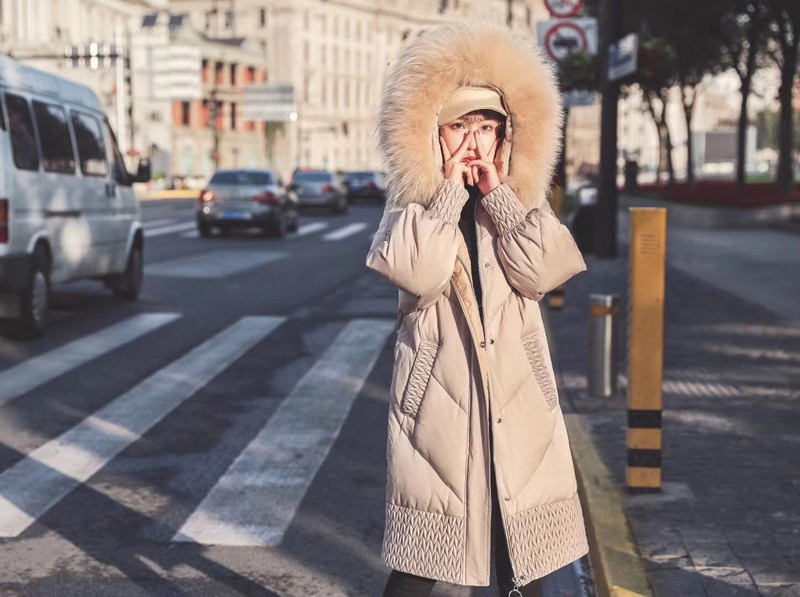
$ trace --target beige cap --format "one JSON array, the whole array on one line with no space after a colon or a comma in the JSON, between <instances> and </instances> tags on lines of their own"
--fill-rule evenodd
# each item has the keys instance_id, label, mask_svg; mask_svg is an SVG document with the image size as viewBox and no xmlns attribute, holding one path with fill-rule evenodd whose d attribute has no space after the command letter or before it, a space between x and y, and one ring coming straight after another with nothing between
<instances>
[{"instance_id":1,"label":"beige cap","mask_svg":"<svg viewBox=\"0 0 800 597\"><path fill-rule=\"evenodd\" d=\"M500 95L492 89L483 87L462 87L454 91L441 108L438 117L438 125L447 124L470 112L478 110L493 110L507 117L507 112L503 107Z\"/></svg>"}]
</instances>

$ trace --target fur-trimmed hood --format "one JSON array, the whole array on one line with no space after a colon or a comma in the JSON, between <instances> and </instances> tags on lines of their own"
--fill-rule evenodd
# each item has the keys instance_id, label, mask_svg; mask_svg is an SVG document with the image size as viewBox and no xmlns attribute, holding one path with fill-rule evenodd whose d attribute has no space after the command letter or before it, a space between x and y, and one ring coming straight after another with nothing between
<instances>
[{"instance_id":1,"label":"fur-trimmed hood","mask_svg":"<svg viewBox=\"0 0 800 597\"><path fill-rule=\"evenodd\" d=\"M377 128L378 143L384 159L387 173L388 204L399 207L412 203L427 205L443 179L442 159L436 118L442 105L454 90L463 86L488 86L498 91L509 114L506 127L506 137L510 145L508 176L504 179L527 209L538 207L547 197L561 142L562 111L560 97L554 73L531 38L513 34L505 27L473 21L460 21L424 33L401 52L390 71L380 105Z\"/></svg>"}]
</instances>

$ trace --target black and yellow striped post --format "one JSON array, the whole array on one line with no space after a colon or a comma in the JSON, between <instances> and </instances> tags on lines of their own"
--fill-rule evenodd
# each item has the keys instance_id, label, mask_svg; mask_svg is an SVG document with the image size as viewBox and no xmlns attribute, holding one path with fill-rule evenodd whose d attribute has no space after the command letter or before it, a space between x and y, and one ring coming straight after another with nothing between
<instances>
[{"instance_id":1,"label":"black and yellow striped post","mask_svg":"<svg viewBox=\"0 0 800 597\"><path fill-rule=\"evenodd\" d=\"M662 489L662 407L663 355L667 212L665 208L631 208L631 215L628 386L627 483L629 490L637 492L656 492Z\"/></svg>"}]
</instances>

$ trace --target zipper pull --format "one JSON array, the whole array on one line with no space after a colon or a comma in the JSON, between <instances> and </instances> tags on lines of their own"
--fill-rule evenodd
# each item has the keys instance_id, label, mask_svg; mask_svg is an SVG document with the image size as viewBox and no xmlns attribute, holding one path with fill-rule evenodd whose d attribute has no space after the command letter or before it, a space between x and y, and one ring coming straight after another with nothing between
<instances>
[{"instance_id":1,"label":"zipper pull","mask_svg":"<svg viewBox=\"0 0 800 597\"><path fill-rule=\"evenodd\" d=\"M514 584L513 589L509 592L508 597L523 597L519 589L522 585L519 579L515 576L511 579Z\"/></svg>"}]
</instances>

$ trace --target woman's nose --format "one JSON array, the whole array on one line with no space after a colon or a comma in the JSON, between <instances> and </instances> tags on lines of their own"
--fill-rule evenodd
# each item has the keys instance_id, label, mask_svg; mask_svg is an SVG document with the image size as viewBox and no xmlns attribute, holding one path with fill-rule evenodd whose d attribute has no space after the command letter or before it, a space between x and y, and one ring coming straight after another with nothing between
<instances>
[{"instance_id":1,"label":"woman's nose","mask_svg":"<svg viewBox=\"0 0 800 597\"><path fill-rule=\"evenodd\" d=\"M465 134L469 137L468 148L474 150L477 146L474 131L470 131Z\"/></svg>"}]
</instances>

